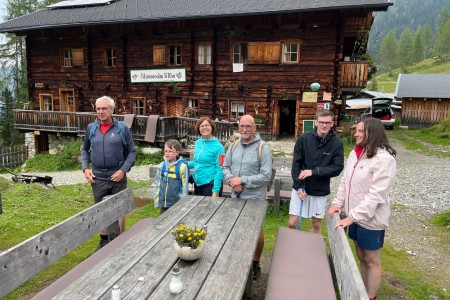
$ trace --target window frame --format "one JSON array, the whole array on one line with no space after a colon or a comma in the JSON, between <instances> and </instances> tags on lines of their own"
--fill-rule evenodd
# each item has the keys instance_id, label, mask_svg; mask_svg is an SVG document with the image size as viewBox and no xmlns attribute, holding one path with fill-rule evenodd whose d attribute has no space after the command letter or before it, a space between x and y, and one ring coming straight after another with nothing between
<instances>
[{"instance_id":1,"label":"window frame","mask_svg":"<svg viewBox=\"0 0 450 300\"><path fill-rule=\"evenodd\" d=\"M232 63L241 64L247 64L248 62L248 43L246 42L233 42L231 45L231 59ZM238 52L235 51L235 47L237 46L239 47ZM238 61L235 60L236 56L238 56ZM243 46L245 46L245 50L244 51Z\"/></svg>"},{"instance_id":2,"label":"window frame","mask_svg":"<svg viewBox=\"0 0 450 300\"><path fill-rule=\"evenodd\" d=\"M236 121L241 117L245 115L246 113L246 101L229 100L229 106L228 104L229 110L228 114L229 116L229 120ZM240 114L239 110L240 106L243 107L243 110Z\"/></svg>"},{"instance_id":3,"label":"window frame","mask_svg":"<svg viewBox=\"0 0 450 300\"><path fill-rule=\"evenodd\" d=\"M104 48L103 53L103 63L104 67L109 68L113 68L117 67L117 49L115 48Z\"/></svg>"},{"instance_id":4,"label":"window frame","mask_svg":"<svg viewBox=\"0 0 450 300\"><path fill-rule=\"evenodd\" d=\"M180 44L167 45L168 51L166 51L168 57L166 61L168 66L177 66L182 65L182 45Z\"/></svg>"},{"instance_id":5,"label":"window frame","mask_svg":"<svg viewBox=\"0 0 450 300\"><path fill-rule=\"evenodd\" d=\"M281 46L281 63L284 64L299 64L300 62L300 53L301 41L297 40L289 40L285 41L282 41ZM296 56L296 60L287 60L287 54L290 58L294 53ZM292 47L294 44L297 48L298 49L296 51L292 51ZM289 46L289 49L286 49L287 46ZM290 51L285 51L288 50Z\"/></svg>"},{"instance_id":6,"label":"window frame","mask_svg":"<svg viewBox=\"0 0 450 300\"><path fill-rule=\"evenodd\" d=\"M130 97L131 101L132 109L133 114L137 115L141 115L145 116L146 114L147 109L146 106L146 98L144 97ZM142 101L142 106L140 105L136 106L135 103L135 101ZM142 115L141 113L142 111Z\"/></svg>"},{"instance_id":7,"label":"window frame","mask_svg":"<svg viewBox=\"0 0 450 300\"><path fill-rule=\"evenodd\" d=\"M54 111L53 95L51 94L39 94L39 107L40 111ZM51 103L50 102L51 108L50 110L46 109L45 110L46 106L45 100L49 98Z\"/></svg>"},{"instance_id":8,"label":"window frame","mask_svg":"<svg viewBox=\"0 0 450 300\"><path fill-rule=\"evenodd\" d=\"M212 44L207 42L199 42L201 43L197 43L197 64L200 65L211 65L212 63Z\"/></svg>"},{"instance_id":9,"label":"window frame","mask_svg":"<svg viewBox=\"0 0 450 300\"><path fill-rule=\"evenodd\" d=\"M84 65L84 49L82 48L62 48L61 51L61 66L65 68L70 68L83 67Z\"/></svg>"}]
</instances>

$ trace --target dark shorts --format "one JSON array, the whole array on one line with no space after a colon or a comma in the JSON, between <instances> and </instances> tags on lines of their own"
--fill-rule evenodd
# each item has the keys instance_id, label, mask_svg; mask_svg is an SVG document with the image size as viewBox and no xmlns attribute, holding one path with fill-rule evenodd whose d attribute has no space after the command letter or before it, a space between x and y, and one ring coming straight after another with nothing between
<instances>
[{"instance_id":1,"label":"dark shorts","mask_svg":"<svg viewBox=\"0 0 450 300\"><path fill-rule=\"evenodd\" d=\"M122 181L118 182L114 182L109 180L103 180L96 178L94 184L91 184L95 203L98 203L102 201L105 196L113 195L117 193L126 189L127 187L127 179L125 176Z\"/></svg>"},{"instance_id":2,"label":"dark shorts","mask_svg":"<svg viewBox=\"0 0 450 300\"><path fill-rule=\"evenodd\" d=\"M383 247L384 242L385 230L370 230L363 227L359 225L354 223L348 227L348 236L353 240L357 242L358 246L363 249L370 250L377 250Z\"/></svg>"},{"instance_id":3,"label":"dark shorts","mask_svg":"<svg viewBox=\"0 0 450 300\"><path fill-rule=\"evenodd\" d=\"M214 186L214 180L209 183L202 185L197 186L199 185L194 184L194 194L197 195L208 196L212 196L212 190ZM223 186L222 186L219 193L219 196L222 196Z\"/></svg>"}]
</instances>

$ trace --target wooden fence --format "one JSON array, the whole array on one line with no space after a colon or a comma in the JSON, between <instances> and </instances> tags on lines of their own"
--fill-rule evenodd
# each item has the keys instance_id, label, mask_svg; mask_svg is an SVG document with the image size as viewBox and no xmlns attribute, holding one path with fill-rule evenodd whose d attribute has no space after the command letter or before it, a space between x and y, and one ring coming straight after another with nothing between
<instances>
[{"instance_id":1,"label":"wooden fence","mask_svg":"<svg viewBox=\"0 0 450 300\"><path fill-rule=\"evenodd\" d=\"M15 146L7 148L2 146L0 146L0 164L7 168L20 166L21 165L27 160L28 156L28 148L24 145L17 145L19 146Z\"/></svg>"}]
</instances>

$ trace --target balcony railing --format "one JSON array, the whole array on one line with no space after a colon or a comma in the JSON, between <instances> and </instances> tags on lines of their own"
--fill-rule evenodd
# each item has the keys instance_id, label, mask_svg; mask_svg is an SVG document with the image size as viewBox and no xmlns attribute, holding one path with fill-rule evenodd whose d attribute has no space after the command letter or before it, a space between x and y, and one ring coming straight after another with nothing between
<instances>
[{"instance_id":1,"label":"balcony railing","mask_svg":"<svg viewBox=\"0 0 450 300\"><path fill-rule=\"evenodd\" d=\"M368 76L369 62L363 61L345 61L341 63L341 88L365 88L367 85Z\"/></svg>"},{"instance_id":2,"label":"balcony railing","mask_svg":"<svg viewBox=\"0 0 450 300\"><path fill-rule=\"evenodd\" d=\"M92 122L97 118L96 114L81 112L58 112L30 110L14 110L15 115L14 120L14 125L15 129L29 131L41 131L77 134L81 136L85 135L87 125ZM173 138L186 138L189 140L194 140L200 137L195 131L195 125L198 119L174 116L168 117L159 117L158 120L155 143L163 143L167 140ZM147 127L148 116L140 116L138 115L134 117L130 130L135 141L144 141ZM234 133L234 123L230 122L215 121L216 127L215 137L224 143ZM125 115L112 115L117 119L122 121Z\"/></svg>"}]
</instances>

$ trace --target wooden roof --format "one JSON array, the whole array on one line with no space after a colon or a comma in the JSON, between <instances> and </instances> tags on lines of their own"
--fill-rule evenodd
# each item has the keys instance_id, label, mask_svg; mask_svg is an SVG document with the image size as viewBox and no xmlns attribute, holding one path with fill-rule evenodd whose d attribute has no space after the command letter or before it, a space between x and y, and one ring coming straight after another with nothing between
<instances>
[{"instance_id":1,"label":"wooden roof","mask_svg":"<svg viewBox=\"0 0 450 300\"><path fill-rule=\"evenodd\" d=\"M85 5L87 6L45 8L21 17L0 24L0 32L17 32L62 27L116 23L128 23L171 20L208 18L285 13L308 11L339 10L359 9L364 8L374 11L387 10L393 3L389 0L319 0L311 1L289 0L250 0L246 1L240 0L168 0L164 1L158 0L119 0L119 1Z\"/></svg>"},{"instance_id":2,"label":"wooden roof","mask_svg":"<svg viewBox=\"0 0 450 300\"><path fill-rule=\"evenodd\" d=\"M450 74L400 74L397 81L396 90L394 96L397 98L435 98L450 99Z\"/></svg>"}]
</instances>

